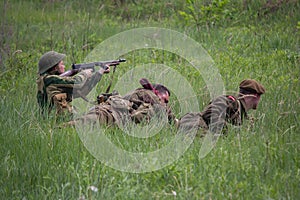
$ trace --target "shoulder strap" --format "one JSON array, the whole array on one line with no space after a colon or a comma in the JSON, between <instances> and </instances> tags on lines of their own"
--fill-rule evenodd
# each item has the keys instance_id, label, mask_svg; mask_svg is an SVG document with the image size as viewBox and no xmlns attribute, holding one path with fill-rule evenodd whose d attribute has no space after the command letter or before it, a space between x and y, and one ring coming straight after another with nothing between
<instances>
[{"instance_id":1,"label":"shoulder strap","mask_svg":"<svg viewBox=\"0 0 300 200\"><path fill-rule=\"evenodd\" d=\"M231 96L227 96L228 98L234 102L236 102L238 107L236 112L232 115L230 116L230 120L233 120L237 118L237 122L239 126L241 123L241 104L240 100L235 98L236 97L229 95Z\"/></svg>"},{"instance_id":2,"label":"shoulder strap","mask_svg":"<svg viewBox=\"0 0 300 200\"><path fill-rule=\"evenodd\" d=\"M237 111L230 117L232 120L236 118L237 118L237 125L241 125L242 120L241 117L241 104L239 100L236 100L236 101L238 105Z\"/></svg>"},{"instance_id":3,"label":"shoulder strap","mask_svg":"<svg viewBox=\"0 0 300 200\"><path fill-rule=\"evenodd\" d=\"M231 95L227 97L233 101L236 101L236 99L232 96Z\"/></svg>"}]
</instances>

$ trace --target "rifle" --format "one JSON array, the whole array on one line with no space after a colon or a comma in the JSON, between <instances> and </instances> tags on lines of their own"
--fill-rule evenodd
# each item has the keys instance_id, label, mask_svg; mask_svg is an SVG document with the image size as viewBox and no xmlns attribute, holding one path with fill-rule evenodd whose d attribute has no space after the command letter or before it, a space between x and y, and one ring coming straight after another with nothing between
<instances>
[{"instance_id":1,"label":"rifle","mask_svg":"<svg viewBox=\"0 0 300 200\"><path fill-rule=\"evenodd\" d=\"M65 72L59 75L62 77L68 76L72 76L76 74L80 71L86 69L93 69L93 71L95 70L95 66L99 66L103 68L108 65L109 66L114 66L118 65L122 62L126 62L126 59L120 58L119 60L101 61L93 62L89 63L73 64L72 65L72 69Z\"/></svg>"}]
</instances>

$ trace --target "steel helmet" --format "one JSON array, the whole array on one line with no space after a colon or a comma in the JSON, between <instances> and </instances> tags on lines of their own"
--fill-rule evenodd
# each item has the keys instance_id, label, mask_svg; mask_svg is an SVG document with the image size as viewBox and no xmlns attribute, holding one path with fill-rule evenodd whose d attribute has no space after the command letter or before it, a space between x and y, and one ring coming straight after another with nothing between
<instances>
[{"instance_id":1,"label":"steel helmet","mask_svg":"<svg viewBox=\"0 0 300 200\"><path fill-rule=\"evenodd\" d=\"M48 70L59 63L62 59L63 60L66 55L64 54L58 53L54 51L50 51L42 55L42 56L39 61L38 66L38 73L41 74L45 73Z\"/></svg>"}]
</instances>

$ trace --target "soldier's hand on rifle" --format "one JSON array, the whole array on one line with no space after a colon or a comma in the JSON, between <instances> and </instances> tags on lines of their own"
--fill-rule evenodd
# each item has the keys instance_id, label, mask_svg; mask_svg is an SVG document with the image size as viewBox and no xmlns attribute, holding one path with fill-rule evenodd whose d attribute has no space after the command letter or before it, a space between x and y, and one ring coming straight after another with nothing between
<instances>
[{"instance_id":1,"label":"soldier's hand on rifle","mask_svg":"<svg viewBox=\"0 0 300 200\"><path fill-rule=\"evenodd\" d=\"M101 74L108 73L110 72L110 66L109 65L105 65L102 69L102 66L99 70L100 75Z\"/></svg>"}]
</instances>

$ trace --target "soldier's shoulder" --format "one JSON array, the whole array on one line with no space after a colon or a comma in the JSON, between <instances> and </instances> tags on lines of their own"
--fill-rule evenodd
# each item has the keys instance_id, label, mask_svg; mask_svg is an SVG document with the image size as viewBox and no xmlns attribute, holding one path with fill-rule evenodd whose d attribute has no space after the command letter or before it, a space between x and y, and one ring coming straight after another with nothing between
<instances>
[{"instance_id":1,"label":"soldier's shoulder","mask_svg":"<svg viewBox=\"0 0 300 200\"><path fill-rule=\"evenodd\" d=\"M44 77L44 81L46 84L49 83L55 83L64 79L64 77L60 77L59 75L45 75Z\"/></svg>"},{"instance_id":2,"label":"soldier's shoulder","mask_svg":"<svg viewBox=\"0 0 300 200\"><path fill-rule=\"evenodd\" d=\"M220 95L216 97L211 100L210 103L210 104L214 103L212 104L222 102L227 102L228 100L228 99L227 95Z\"/></svg>"}]
</instances>

